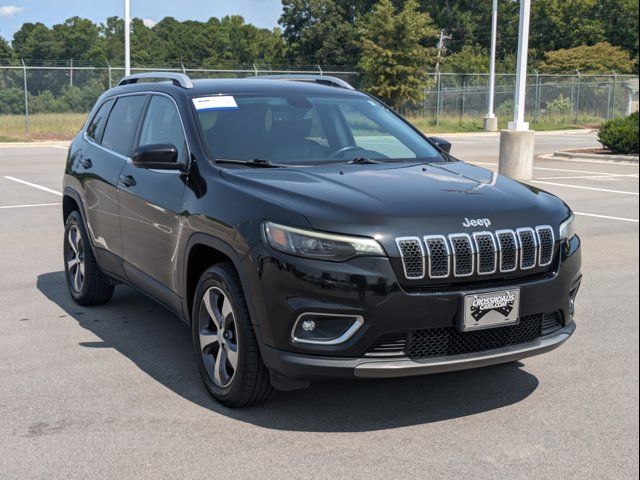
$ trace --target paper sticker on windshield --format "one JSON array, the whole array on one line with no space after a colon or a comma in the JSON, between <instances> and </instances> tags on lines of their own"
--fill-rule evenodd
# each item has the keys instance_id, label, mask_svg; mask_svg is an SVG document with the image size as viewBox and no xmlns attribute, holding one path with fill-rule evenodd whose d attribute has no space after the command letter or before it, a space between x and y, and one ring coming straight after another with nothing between
<instances>
[{"instance_id":1,"label":"paper sticker on windshield","mask_svg":"<svg viewBox=\"0 0 640 480\"><path fill-rule=\"evenodd\" d=\"M195 107L197 111L208 110L237 110L238 106L233 96L212 96L206 97L195 98L192 100Z\"/></svg>"}]
</instances>

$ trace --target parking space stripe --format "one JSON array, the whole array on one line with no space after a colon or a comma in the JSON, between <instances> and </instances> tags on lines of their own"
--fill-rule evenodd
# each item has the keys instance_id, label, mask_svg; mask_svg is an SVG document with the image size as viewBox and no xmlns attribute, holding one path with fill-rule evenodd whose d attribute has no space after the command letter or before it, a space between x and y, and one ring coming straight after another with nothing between
<instances>
[{"instance_id":1,"label":"parking space stripe","mask_svg":"<svg viewBox=\"0 0 640 480\"><path fill-rule=\"evenodd\" d=\"M5 179L26 185L50 193L54 194L58 196L62 196L63 195L59 192L55 190L36 184L10 176L4 176Z\"/></svg>"},{"instance_id":2,"label":"parking space stripe","mask_svg":"<svg viewBox=\"0 0 640 480\"><path fill-rule=\"evenodd\" d=\"M7 209L26 208L36 207L51 206L58 206L63 205L60 203L43 203L39 204L34 204L14 205L0 206L0 209Z\"/></svg>"},{"instance_id":3,"label":"parking space stripe","mask_svg":"<svg viewBox=\"0 0 640 480\"><path fill-rule=\"evenodd\" d=\"M547 167L536 167L532 167L536 170L557 171L562 172L577 173L586 174L609 175L638 175L636 174L617 174L608 172L598 171L583 170L571 169L555 168ZM469 163L472 163L477 165L498 166L500 165L498 163L480 162L472 162ZM610 164L613 166L619 166L632 167L636 165L619 164Z\"/></svg>"},{"instance_id":4,"label":"parking space stripe","mask_svg":"<svg viewBox=\"0 0 640 480\"><path fill-rule=\"evenodd\" d=\"M637 192L633 192L617 190L603 189L599 188L574 185L543 181L535 180L530 181L533 183L548 185L564 187L569 188L580 189L610 193L638 196L640 194Z\"/></svg>"},{"instance_id":5,"label":"parking space stripe","mask_svg":"<svg viewBox=\"0 0 640 480\"><path fill-rule=\"evenodd\" d=\"M635 219L619 217L603 215L586 213L582 212L574 212L575 215L591 217L607 219L613 220L624 221L628 222L639 223L639 219Z\"/></svg>"},{"instance_id":6,"label":"parking space stripe","mask_svg":"<svg viewBox=\"0 0 640 480\"><path fill-rule=\"evenodd\" d=\"M592 175L570 176L562 176L544 177L540 177L535 180L548 180L571 179L597 179L602 178L606 179L617 178L638 178L638 174L600 174L596 175Z\"/></svg>"}]
</instances>

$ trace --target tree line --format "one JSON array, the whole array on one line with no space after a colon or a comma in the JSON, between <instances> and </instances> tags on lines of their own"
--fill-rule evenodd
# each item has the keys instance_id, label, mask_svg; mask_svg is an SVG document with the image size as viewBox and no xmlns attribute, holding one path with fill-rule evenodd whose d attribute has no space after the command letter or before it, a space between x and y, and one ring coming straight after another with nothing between
<instances>
[{"instance_id":1,"label":"tree line","mask_svg":"<svg viewBox=\"0 0 640 480\"><path fill-rule=\"evenodd\" d=\"M168 17L151 26L139 19L132 20L132 65L137 66L180 66L218 68L226 66L333 66L362 72L361 85L396 106L408 101L419 100L426 81L425 73L438 67L443 72L477 73L488 71L491 16L491 0L282 0L283 11L278 28L266 29L247 24L241 16L183 21ZM533 0L530 43L530 66L542 73L612 73L638 73L638 0ZM123 20L113 16L99 24L73 16L63 23L49 27L41 23L25 23L14 35L10 43L0 37L0 63L14 63L21 59L36 61L99 65L123 65ZM499 0L498 70L513 72L518 33L519 1Z\"/></svg>"}]
</instances>

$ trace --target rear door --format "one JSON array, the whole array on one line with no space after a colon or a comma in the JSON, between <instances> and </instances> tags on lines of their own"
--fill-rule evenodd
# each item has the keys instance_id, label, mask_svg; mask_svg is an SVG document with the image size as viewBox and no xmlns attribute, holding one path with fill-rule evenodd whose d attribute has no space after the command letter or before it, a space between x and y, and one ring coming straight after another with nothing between
<instances>
[{"instance_id":1,"label":"rear door","mask_svg":"<svg viewBox=\"0 0 640 480\"><path fill-rule=\"evenodd\" d=\"M134 95L108 99L100 107L90 123L85 133L88 147L78 162L78 174L84 188L87 228L102 268L117 274L121 274L121 265L122 247L118 217L119 211L117 188L120 172L128 160L136 131L145 101L147 95Z\"/></svg>"},{"instance_id":2,"label":"rear door","mask_svg":"<svg viewBox=\"0 0 640 480\"><path fill-rule=\"evenodd\" d=\"M178 301L171 293L176 292L177 270L177 246L181 224L181 209L187 175L179 170L156 170L137 167L129 162L123 169L119 186L120 214L120 226L123 242L123 252L127 276L130 282L172 307L172 301ZM175 102L169 95L152 93L141 125L137 146L164 143L173 144L178 151L178 162L187 164L190 154L180 113Z\"/></svg>"}]
</instances>

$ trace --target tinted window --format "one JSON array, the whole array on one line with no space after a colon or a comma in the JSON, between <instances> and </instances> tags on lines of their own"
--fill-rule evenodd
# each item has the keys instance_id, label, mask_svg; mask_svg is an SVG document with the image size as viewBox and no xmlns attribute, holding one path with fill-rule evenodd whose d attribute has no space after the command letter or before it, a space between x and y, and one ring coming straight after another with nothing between
<instances>
[{"instance_id":1,"label":"tinted window","mask_svg":"<svg viewBox=\"0 0 640 480\"><path fill-rule=\"evenodd\" d=\"M114 102L112 99L110 99L103 103L91 121L86 131L87 136L97 143L99 143L101 139L109 112Z\"/></svg>"},{"instance_id":2,"label":"tinted window","mask_svg":"<svg viewBox=\"0 0 640 480\"><path fill-rule=\"evenodd\" d=\"M187 160L187 154L186 141L182 125L179 114L173 101L167 97L154 95L150 101L141 132L139 145L169 143L174 145L178 151L178 161L183 162Z\"/></svg>"},{"instance_id":3,"label":"tinted window","mask_svg":"<svg viewBox=\"0 0 640 480\"><path fill-rule=\"evenodd\" d=\"M137 95L118 98L109 116L102 140L102 145L106 148L129 157L141 113L146 97L145 95Z\"/></svg>"}]
</instances>

